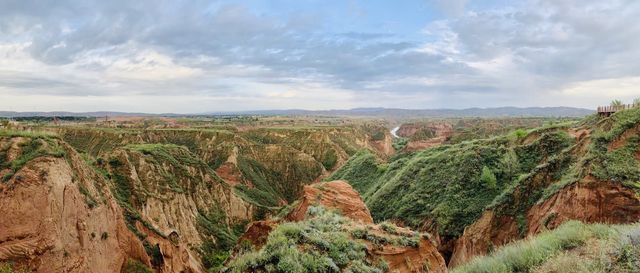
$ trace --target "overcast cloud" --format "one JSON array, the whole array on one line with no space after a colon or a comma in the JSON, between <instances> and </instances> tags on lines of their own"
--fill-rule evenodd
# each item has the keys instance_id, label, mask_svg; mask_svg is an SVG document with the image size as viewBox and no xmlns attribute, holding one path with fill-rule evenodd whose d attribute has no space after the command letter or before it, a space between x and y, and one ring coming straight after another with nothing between
<instances>
[{"instance_id":1,"label":"overcast cloud","mask_svg":"<svg viewBox=\"0 0 640 273\"><path fill-rule=\"evenodd\" d=\"M640 95L640 1L604 1L552 0L518 1L426 0L404 1L400 4L389 1L194 1L122 0L100 1L68 0L0 0L0 110L31 111L67 110L72 111L112 110L138 112L171 112L184 113L285 108L325 109L363 107L450 108L505 106L561 106L594 107L615 98L629 102Z\"/></svg>"}]
</instances>

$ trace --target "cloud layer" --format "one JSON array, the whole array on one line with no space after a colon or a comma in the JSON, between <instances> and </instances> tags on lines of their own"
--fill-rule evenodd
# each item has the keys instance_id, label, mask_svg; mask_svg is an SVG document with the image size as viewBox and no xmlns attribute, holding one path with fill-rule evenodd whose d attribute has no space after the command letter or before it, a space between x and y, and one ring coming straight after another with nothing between
<instances>
[{"instance_id":1,"label":"cloud layer","mask_svg":"<svg viewBox=\"0 0 640 273\"><path fill-rule=\"evenodd\" d=\"M111 110L157 112L194 112L283 108L323 109L374 106L417 108L450 108L513 105L517 106L550 105L592 107L614 98L629 100L640 95L640 89L635 89L640 75L640 1L599 1L545 0L499 3L484 6L472 1L417 1L405 8L425 9L424 17L404 16L403 10L391 3L381 4L353 1L346 5L312 1L296 5L290 2L275 1L269 6L260 5L261 1L162 1L0 0L0 109L29 111L36 110ZM386 11L390 18L381 18L376 10Z\"/></svg>"}]
</instances>

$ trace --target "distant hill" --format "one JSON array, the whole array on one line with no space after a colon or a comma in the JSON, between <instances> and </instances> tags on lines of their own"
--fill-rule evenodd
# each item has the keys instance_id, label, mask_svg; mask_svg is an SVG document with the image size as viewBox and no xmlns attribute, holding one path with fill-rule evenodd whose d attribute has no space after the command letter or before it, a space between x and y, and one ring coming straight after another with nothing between
<instances>
[{"instance_id":1,"label":"distant hill","mask_svg":"<svg viewBox=\"0 0 640 273\"><path fill-rule=\"evenodd\" d=\"M60 117L64 116L71 117L103 117L107 116L111 117L122 116L180 116L177 114L158 114L140 113L118 112L103 111L97 112L68 112L64 111L46 112L26 112L4 111L0 111L0 117L36 117L34 116L43 117L53 117L55 116Z\"/></svg>"},{"instance_id":2,"label":"distant hill","mask_svg":"<svg viewBox=\"0 0 640 273\"><path fill-rule=\"evenodd\" d=\"M207 114L228 114L251 115L295 115L326 116L361 116L384 117L534 117L582 117L594 113L594 110L570 107L528 107L524 108L512 107L500 107L496 108L479 108L457 109L410 109L388 108L358 108L346 110L318 110L318 111L294 109L288 110L271 110L251 111L229 112L213 112Z\"/></svg>"},{"instance_id":3,"label":"distant hill","mask_svg":"<svg viewBox=\"0 0 640 273\"><path fill-rule=\"evenodd\" d=\"M277 110L233 111L226 111L202 113L198 114L176 114L168 113L160 114L117 112L104 111L100 112L25 112L0 111L0 117L59 116L91 117L118 116L205 116L216 115L268 115L291 116L357 116L406 118L409 117L581 117L594 113L594 110L570 107L528 107L524 108L514 107L500 107L496 108L479 108L457 109L411 109L389 108L359 108L340 110L305 110L299 109Z\"/></svg>"}]
</instances>

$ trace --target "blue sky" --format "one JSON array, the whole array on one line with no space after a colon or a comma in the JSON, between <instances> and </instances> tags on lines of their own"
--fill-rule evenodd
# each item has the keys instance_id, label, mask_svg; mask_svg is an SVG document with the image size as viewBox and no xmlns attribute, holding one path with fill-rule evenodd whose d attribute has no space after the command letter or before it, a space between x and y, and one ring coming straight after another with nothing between
<instances>
[{"instance_id":1,"label":"blue sky","mask_svg":"<svg viewBox=\"0 0 640 273\"><path fill-rule=\"evenodd\" d=\"M93 111L100 110L191 113L264 109L339 109L361 107L452 108L509 106L559 106L594 107L615 98L628 102L640 96L640 13L640 2L629 0L597 1L557 0L489 1L457 0L376 1L254 0L250 1L86 0L0 0L0 110L29 111Z\"/></svg>"}]
</instances>

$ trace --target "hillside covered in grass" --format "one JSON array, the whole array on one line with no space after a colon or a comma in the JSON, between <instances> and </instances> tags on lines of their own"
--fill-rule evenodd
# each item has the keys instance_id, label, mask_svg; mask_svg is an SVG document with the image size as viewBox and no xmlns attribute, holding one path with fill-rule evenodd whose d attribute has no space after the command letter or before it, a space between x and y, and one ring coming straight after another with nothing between
<instances>
[{"instance_id":1,"label":"hillside covered in grass","mask_svg":"<svg viewBox=\"0 0 640 273\"><path fill-rule=\"evenodd\" d=\"M510 187L513 181L530 172L543 161L562 151L576 141L560 128L551 128L538 132L532 132L529 141L526 136L509 135L493 138L437 147L410 154L401 155L386 163L379 163L376 156L367 151L362 151L350 159L343 168L335 172L329 179L343 179L349 181L362 195L376 220L397 219L415 227L425 224L425 219L433 219L432 223L443 236L457 236L461 234L465 225L471 224L490 203L503 191Z\"/></svg>"},{"instance_id":2,"label":"hillside covered in grass","mask_svg":"<svg viewBox=\"0 0 640 273\"><path fill-rule=\"evenodd\" d=\"M575 221L570 221L551 231L546 231L534 237L506 245L487 256L477 257L467 264L453 269L451 273L511 273L522 272L543 273L562 272L585 273L623 273L640 272L640 224L611 226L600 224L585 224Z\"/></svg>"},{"instance_id":3,"label":"hillside covered in grass","mask_svg":"<svg viewBox=\"0 0 640 273\"><path fill-rule=\"evenodd\" d=\"M640 201L638 197L640 176L640 129L640 108L618 112L610 117L592 116L577 122L561 123L529 130L518 130L500 136L435 147L412 153L399 154L386 161L367 151L359 152L329 178L347 180L362 195L374 218L378 221L390 220L398 221L414 228L432 231L443 239L442 252L453 253L458 263L491 248L539 231L544 227L552 228L569 219L618 223L636 222L640 216ZM477 228L468 232L464 242L453 244L472 225Z\"/></svg>"}]
</instances>

